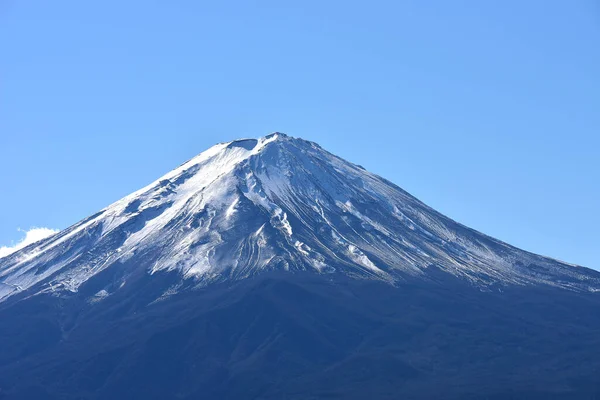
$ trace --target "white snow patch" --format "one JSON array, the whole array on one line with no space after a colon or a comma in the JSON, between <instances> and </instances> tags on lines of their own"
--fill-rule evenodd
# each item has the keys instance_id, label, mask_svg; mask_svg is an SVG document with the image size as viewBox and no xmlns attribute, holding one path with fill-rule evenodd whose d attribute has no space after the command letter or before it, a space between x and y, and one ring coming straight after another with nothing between
<instances>
[{"instance_id":1,"label":"white snow patch","mask_svg":"<svg viewBox=\"0 0 600 400\"><path fill-rule=\"evenodd\" d=\"M236 206L239 202L239 197L236 197L229 207L227 209L225 215L227 220L228 219L234 214L234 213L236 209Z\"/></svg>"},{"instance_id":2,"label":"white snow patch","mask_svg":"<svg viewBox=\"0 0 600 400\"><path fill-rule=\"evenodd\" d=\"M376 266L362 251L352 244L348 245L348 250L351 255L356 262L373 271L377 273L383 273L383 271Z\"/></svg>"},{"instance_id":3,"label":"white snow patch","mask_svg":"<svg viewBox=\"0 0 600 400\"><path fill-rule=\"evenodd\" d=\"M99 291L93 296L89 299L89 302L93 304L97 303L109 296L109 293L105 290L103 289Z\"/></svg>"}]
</instances>

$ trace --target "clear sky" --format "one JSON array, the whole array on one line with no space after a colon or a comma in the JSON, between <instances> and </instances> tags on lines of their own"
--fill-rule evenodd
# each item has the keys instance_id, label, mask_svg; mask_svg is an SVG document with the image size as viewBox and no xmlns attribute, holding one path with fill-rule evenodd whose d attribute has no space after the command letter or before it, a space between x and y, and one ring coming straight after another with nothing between
<instances>
[{"instance_id":1,"label":"clear sky","mask_svg":"<svg viewBox=\"0 0 600 400\"><path fill-rule=\"evenodd\" d=\"M62 229L148 183L217 142L279 131L318 142L325 148L387 178L445 214L465 224L527 250L600 269L600 85L600 4L597 0L457 1L151 1L70 1L0 0L0 245L15 245L32 226Z\"/></svg>"}]
</instances>

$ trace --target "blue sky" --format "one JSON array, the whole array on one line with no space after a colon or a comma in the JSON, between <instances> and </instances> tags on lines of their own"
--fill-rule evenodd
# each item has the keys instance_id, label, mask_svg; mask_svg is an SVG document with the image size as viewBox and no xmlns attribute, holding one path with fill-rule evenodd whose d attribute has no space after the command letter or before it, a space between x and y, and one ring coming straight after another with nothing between
<instances>
[{"instance_id":1,"label":"blue sky","mask_svg":"<svg viewBox=\"0 0 600 400\"><path fill-rule=\"evenodd\" d=\"M319 142L323 147L393 181L438 210L467 225L524 249L600 269L600 216L596 207L600 202L600 4L596 1L304 1L300 2L256 1L203 2L187 1L12 1L0 1L0 180L0 245L15 245L32 226L62 229L142 186L215 143L241 137L258 137L276 130Z\"/></svg>"}]
</instances>

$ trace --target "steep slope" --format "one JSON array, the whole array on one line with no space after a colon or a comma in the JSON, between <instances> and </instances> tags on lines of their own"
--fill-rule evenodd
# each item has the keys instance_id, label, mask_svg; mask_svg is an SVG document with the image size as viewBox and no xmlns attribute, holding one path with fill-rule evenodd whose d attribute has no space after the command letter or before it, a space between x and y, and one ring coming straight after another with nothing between
<instances>
[{"instance_id":1,"label":"steep slope","mask_svg":"<svg viewBox=\"0 0 600 400\"><path fill-rule=\"evenodd\" d=\"M99 301L124 286L132 274L177 271L182 279L160 295L168 296L183 286L205 285L211 282L243 278L268 270L309 270L319 273L341 273L352 276L395 282L417 275L427 279L428 272L439 269L480 286L515 284L543 284L579 290L597 290L600 286L598 275L592 271L528 253L469 229L441 215L389 182L327 152L314 143L276 133L263 138L240 140L216 145L153 183L58 234L0 260L0 300L18 294L76 292L83 283L106 269L119 269L120 278L95 293L93 301Z\"/></svg>"}]
</instances>

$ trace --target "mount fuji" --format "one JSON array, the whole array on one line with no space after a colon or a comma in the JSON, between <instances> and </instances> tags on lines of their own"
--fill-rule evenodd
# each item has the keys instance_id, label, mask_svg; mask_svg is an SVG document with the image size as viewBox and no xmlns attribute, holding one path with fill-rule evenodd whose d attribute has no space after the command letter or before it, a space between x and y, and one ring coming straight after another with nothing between
<instances>
[{"instance_id":1,"label":"mount fuji","mask_svg":"<svg viewBox=\"0 0 600 400\"><path fill-rule=\"evenodd\" d=\"M197 399L423 398L594 398L600 395L600 363L594 355L600 351L600 272L523 251L445 217L390 182L332 154L311 142L276 133L257 139L244 139L215 145L154 182L68 228L0 259L0 399L114 399L118 398Z\"/></svg>"}]
</instances>

